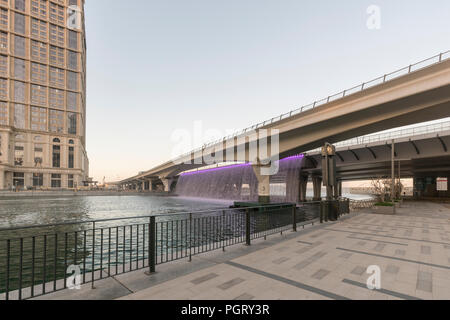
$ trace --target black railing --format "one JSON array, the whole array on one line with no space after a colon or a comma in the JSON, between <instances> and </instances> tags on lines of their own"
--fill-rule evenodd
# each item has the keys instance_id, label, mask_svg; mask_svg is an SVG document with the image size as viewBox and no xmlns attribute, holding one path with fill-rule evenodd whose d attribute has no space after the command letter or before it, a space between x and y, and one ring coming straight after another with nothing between
<instances>
[{"instance_id":1,"label":"black railing","mask_svg":"<svg viewBox=\"0 0 450 320\"><path fill-rule=\"evenodd\" d=\"M265 237L272 234L303 226L318 220L320 213L320 202L309 202L299 205L288 204L259 207L225 209L196 212L169 214L153 216L110 219L4 229L0 229L0 300L27 299L68 288L75 283L74 276L78 276L79 284L93 283L98 280L140 269L147 269L150 273L154 272L157 265L181 259L192 259L192 256L209 251L221 249L237 244L250 244L252 240ZM344 207L348 200L341 200ZM346 211L343 206L342 213Z\"/></svg>"}]
</instances>

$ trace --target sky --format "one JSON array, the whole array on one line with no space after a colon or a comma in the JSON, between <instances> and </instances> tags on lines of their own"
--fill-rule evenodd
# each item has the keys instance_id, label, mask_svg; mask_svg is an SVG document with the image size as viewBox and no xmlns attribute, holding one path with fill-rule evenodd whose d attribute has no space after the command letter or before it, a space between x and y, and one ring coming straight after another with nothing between
<instances>
[{"instance_id":1,"label":"sky","mask_svg":"<svg viewBox=\"0 0 450 320\"><path fill-rule=\"evenodd\" d=\"M173 137L181 130L192 134L192 148L212 139L211 133L222 136L247 127L429 57L450 50L450 0L419 1L415 0L348 0L344 1L260 0L87 0L85 8L87 41L87 149L90 162L90 175L98 181L117 181L134 175L171 159L177 144ZM380 8L380 29L368 29L367 22L371 16L366 10L373 4ZM194 140L194 128L202 128L202 141Z\"/></svg>"}]
</instances>

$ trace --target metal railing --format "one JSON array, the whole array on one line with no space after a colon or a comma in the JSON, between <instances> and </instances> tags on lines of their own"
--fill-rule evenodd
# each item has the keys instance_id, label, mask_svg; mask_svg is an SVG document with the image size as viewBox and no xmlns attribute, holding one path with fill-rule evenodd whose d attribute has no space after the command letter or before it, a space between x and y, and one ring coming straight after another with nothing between
<instances>
[{"instance_id":1,"label":"metal railing","mask_svg":"<svg viewBox=\"0 0 450 320\"><path fill-rule=\"evenodd\" d=\"M67 280L78 273L81 284L91 283L93 287L95 281L128 272L147 268L150 273L154 272L157 265L181 259L191 259L195 255L206 252L225 248L240 243L250 245L251 240L292 229L296 231L297 227L315 223L320 215L320 202L309 202L298 205L288 204L258 207L218 209L206 211L87 221L0 229L0 300L27 299L66 289L72 283Z\"/></svg>"},{"instance_id":2,"label":"metal railing","mask_svg":"<svg viewBox=\"0 0 450 320\"><path fill-rule=\"evenodd\" d=\"M426 134L439 133L445 131L450 131L450 121L445 121L443 122L409 128L406 128L393 131L385 132L358 137L340 142L334 144L337 148L341 147L361 145L377 142L384 141L389 141L393 139L396 139ZM322 150L319 148L308 152L310 153L313 152L318 152Z\"/></svg>"},{"instance_id":3,"label":"metal railing","mask_svg":"<svg viewBox=\"0 0 450 320\"><path fill-rule=\"evenodd\" d=\"M374 79L332 95L314 102L310 104L296 109L252 126L232 134L224 138L207 143L202 146L197 148L178 157L177 159L180 159L214 145L242 135L253 130L258 129L267 125L273 124L291 117L313 109L320 106L368 89L422 69L442 62L450 58L450 50L410 65Z\"/></svg>"}]
</instances>

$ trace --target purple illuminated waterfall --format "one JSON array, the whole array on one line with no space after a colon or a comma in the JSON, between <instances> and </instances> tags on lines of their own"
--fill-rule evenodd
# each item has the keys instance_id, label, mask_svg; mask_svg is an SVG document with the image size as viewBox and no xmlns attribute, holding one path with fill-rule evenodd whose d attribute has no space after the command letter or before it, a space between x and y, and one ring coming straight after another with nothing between
<instances>
[{"instance_id":1,"label":"purple illuminated waterfall","mask_svg":"<svg viewBox=\"0 0 450 320\"><path fill-rule=\"evenodd\" d=\"M181 196L229 200L258 201L257 186L257 179L250 164L239 164L230 166L203 170L182 174L179 178L176 188L176 193ZM272 202L297 202L299 193L299 178L304 159L303 155L283 159L279 161L279 173L270 177L270 194Z\"/></svg>"}]
</instances>

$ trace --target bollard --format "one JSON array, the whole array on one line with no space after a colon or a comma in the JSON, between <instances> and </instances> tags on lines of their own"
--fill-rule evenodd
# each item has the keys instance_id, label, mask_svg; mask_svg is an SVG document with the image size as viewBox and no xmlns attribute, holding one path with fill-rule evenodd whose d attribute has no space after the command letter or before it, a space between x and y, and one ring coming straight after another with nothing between
<instances>
[{"instance_id":1,"label":"bollard","mask_svg":"<svg viewBox=\"0 0 450 320\"><path fill-rule=\"evenodd\" d=\"M297 209L295 203L292 208L292 212L293 224L293 232L297 232L297 218L296 213Z\"/></svg>"}]
</instances>

